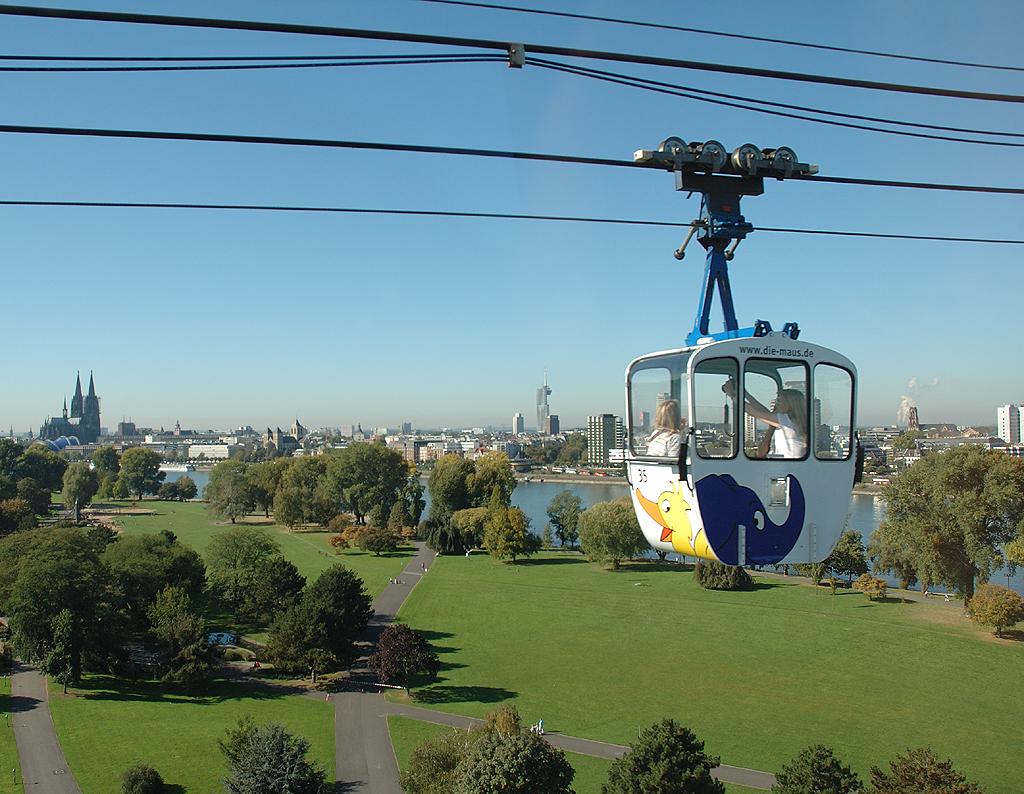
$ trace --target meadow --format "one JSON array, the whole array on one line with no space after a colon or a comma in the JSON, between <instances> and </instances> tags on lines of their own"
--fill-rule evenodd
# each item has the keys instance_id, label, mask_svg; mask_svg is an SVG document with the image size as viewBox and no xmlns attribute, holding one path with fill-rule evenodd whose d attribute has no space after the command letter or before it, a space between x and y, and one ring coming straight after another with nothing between
<instances>
[{"instance_id":1,"label":"meadow","mask_svg":"<svg viewBox=\"0 0 1024 794\"><path fill-rule=\"evenodd\" d=\"M898 751L929 745L968 776L1000 794L1024 793L1015 756L1024 737L1020 719L1024 695L1016 684L1024 671L1024 633L1011 630L1003 641L969 622L955 604L868 600L863 594L842 590L835 596L793 580L759 576L757 589L742 594L699 589L688 567L648 562L629 564L615 574L574 554L547 552L513 566L482 555L437 558L431 573L412 592L399 617L432 641L444 664L439 682L414 688L416 705L478 717L503 700L513 700L527 725L543 717L547 730L624 745L635 739L639 729L669 715L689 726L724 763L774 772L810 743L827 743L866 780L870 765L886 766ZM186 698L177 686L89 678L67 698L51 687L54 721L71 766L87 794L111 790L110 778L137 760L154 764L180 792L209 792L225 770L215 743L243 712L277 720L314 742L314 756L333 769L333 736L330 707L306 698L275 695L231 682L214 682L202 698ZM356 572L375 597L406 564L408 553L379 557L358 551L335 554L324 531L290 532L270 526L286 555L310 579L339 560ZM208 519L203 505L150 501L140 504L156 514L120 516L125 533L170 531L200 552L219 528ZM394 717L389 722L399 763L406 763L413 746L437 727ZM608 761L572 755L578 794L597 794L607 772ZM748 794L751 790L731 786L729 794Z\"/></svg>"},{"instance_id":2,"label":"meadow","mask_svg":"<svg viewBox=\"0 0 1024 794\"><path fill-rule=\"evenodd\" d=\"M809 744L826 743L865 779L872 764L886 767L897 751L929 745L963 772L999 794L1024 791L1017 764L1024 694L1016 684L1024 671L1024 648L1019 631L1002 641L969 622L955 604L868 600L862 593L840 590L834 600L829 590L779 578L760 577L755 591L742 593L704 591L694 583L692 573L675 564L638 563L614 574L575 555L548 552L520 565L500 563L484 555L438 558L431 574L413 592L399 616L430 639L444 662L440 681L413 691L417 705L477 717L502 700L513 700L527 725L543 718L548 730L623 745L636 738L638 729L669 715L691 728L725 764L775 772Z\"/></svg>"},{"instance_id":3,"label":"meadow","mask_svg":"<svg viewBox=\"0 0 1024 794\"><path fill-rule=\"evenodd\" d=\"M334 780L334 707L326 702L228 681L212 681L194 696L186 696L179 685L145 682L136 683L99 676L87 676L79 686L72 687L66 697L58 685L50 683L49 700L54 725L70 768L84 794L105 794L119 790L119 775L134 763L145 763L157 769L167 783L166 794L206 794L224 789L220 782L228 770L217 744L243 715L251 715L259 725L274 721L311 742L310 756L328 771L328 780Z\"/></svg>"}]
</instances>

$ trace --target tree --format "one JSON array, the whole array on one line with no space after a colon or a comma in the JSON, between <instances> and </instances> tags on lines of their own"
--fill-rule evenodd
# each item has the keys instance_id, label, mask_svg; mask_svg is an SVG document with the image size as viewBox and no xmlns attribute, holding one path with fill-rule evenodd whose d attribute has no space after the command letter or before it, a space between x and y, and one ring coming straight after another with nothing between
<instances>
[{"instance_id":1,"label":"tree","mask_svg":"<svg viewBox=\"0 0 1024 794\"><path fill-rule=\"evenodd\" d=\"M234 606L236 618L240 617L244 605L250 597L260 573L268 561L282 558L278 542L265 530L257 527L236 526L220 530L214 533L204 553L210 580Z\"/></svg>"},{"instance_id":2,"label":"tree","mask_svg":"<svg viewBox=\"0 0 1024 794\"><path fill-rule=\"evenodd\" d=\"M578 526L581 511L582 499L567 489L560 492L553 497L546 510L555 534L562 546L569 544L570 548L574 547L579 537Z\"/></svg>"},{"instance_id":3,"label":"tree","mask_svg":"<svg viewBox=\"0 0 1024 794\"><path fill-rule=\"evenodd\" d=\"M177 498L182 501L188 501L194 499L198 494L198 489L194 480L186 475L182 475L176 482L177 490Z\"/></svg>"},{"instance_id":4,"label":"tree","mask_svg":"<svg viewBox=\"0 0 1024 794\"><path fill-rule=\"evenodd\" d=\"M490 505L495 487L499 489L501 500L504 506L510 506L512 494L517 484L507 453L494 451L483 454L474 461L474 472L466 479L471 500L474 506Z\"/></svg>"},{"instance_id":5,"label":"tree","mask_svg":"<svg viewBox=\"0 0 1024 794\"><path fill-rule=\"evenodd\" d=\"M283 472L275 502L275 520L292 528L300 524L316 523L326 526L332 518L340 512L340 502L338 496L329 485L326 475L328 463L324 456L296 458ZM285 515L278 514L283 510Z\"/></svg>"},{"instance_id":6,"label":"tree","mask_svg":"<svg viewBox=\"0 0 1024 794\"><path fill-rule=\"evenodd\" d=\"M483 734L478 731L465 731L453 729L452 731L440 733L423 741L412 751L407 768L403 770L400 776L399 783L406 794L451 794L454 788L456 775L461 761Z\"/></svg>"},{"instance_id":7,"label":"tree","mask_svg":"<svg viewBox=\"0 0 1024 794\"><path fill-rule=\"evenodd\" d=\"M437 462L428 479L428 489L430 497L430 518L446 524L454 512L476 506L483 506L474 504L469 486L468 479L475 471L472 461L450 453Z\"/></svg>"},{"instance_id":8,"label":"tree","mask_svg":"<svg viewBox=\"0 0 1024 794\"><path fill-rule=\"evenodd\" d=\"M868 572L868 568L864 545L860 535L856 530L844 530L835 548L829 557L825 561L829 570L838 575L847 575L849 584L851 584L854 576L859 576Z\"/></svg>"},{"instance_id":9,"label":"tree","mask_svg":"<svg viewBox=\"0 0 1024 794\"><path fill-rule=\"evenodd\" d=\"M905 554L912 561L918 577L925 585L943 584L962 593L966 604L974 593L976 582L985 582L1002 561L999 549L1015 537L1024 525L1024 460L974 446L964 446L925 456L883 488L883 499L887 502L886 521L876 532L878 549L894 549L893 554Z\"/></svg>"},{"instance_id":10,"label":"tree","mask_svg":"<svg viewBox=\"0 0 1024 794\"><path fill-rule=\"evenodd\" d=\"M907 544L894 543L894 538L890 533L887 523L883 521L876 530L872 532L868 542L867 554L872 563L875 571L881 573L891 573L896 579L901 590L908 590L918 582L918 574L915 550Z\"/></svg>"},{"instance_id":11,"label":"tree","mask_svg":"<svg viewBox=\"0 0 1024 794\"><path fill-rule=\"evenodd\" d=\"M46 663L48 653L55 647L57 630L62 631L65 645L101 659L120 656L124 628L114 608L109 578L101 564L92 539L79 527L47 527L27 531L5 539L0 550L0 605L9 617L15 651L23 661ZM65 610L71 613L72 626L69 631L58 625L58 616Z\"/></svg>"},{"instance_id":12,"label":"tree","mask_svg":"<svg viewBox=\"0 0 1024 794\"><path fill-rule=\"evenodd\" d=\"M416 478L415 466L405 460L400 452L375 443L356 443L329 455L326 466L325 485L328 492L355 514L357 523L361 524L372 507L378 504L386 517L394 504L402 498L403 492L411 478Z\"/></svg>"},{"instance_id":13,"label":"tree","mask_svg":"<svg viewBox=\"0 0 1024 794\"><path fill-rule=\"evenodd\" d=\"M418 674L427 674L431 681L435 681L441 666L439 658L424 638L404 624L395 624L385 629L380 635L376 652L369 660L370 664L384 683L398 682L409 693L411 677Z\"/></svg>"},{"instance_id":14,"label":"tree","mask_svg":"<svg viewBox=\"0 0 1024 794\"><path fill-rule=\"evenodd\" d=\"M276 494L279 487L283 473L291 459L277 459L257 463L248 467L245 473L246 482L249 488L249 492L257 507L264 509L265 517L269 517L269 512L274 503Z\"/></svg>"},{"instance_id":15,"label":"tree","mask_svg":"<svg viewBox=\"0 0 1024 794\"><path fill-rule=\"evenodd\" d=\"M300 488L293 486L280 487L275 496L273 503L276 523L287 527L291 530L303 525L306 514L304 508L304 494Z\"/></svg>"},{"instance_id":16,"label":"tree","mask_svg":"<svg viewBox=\"0 0 1024 794\"><path fill-rule=\"evenodd\" d=\"M387 528L370 527L359 536L358 545L361 550L373 552L376 556L380 556L382 552L394 552L398 547L400 537Z\"/></svg>"},{"instance_id":17,"label":"tree","mask_svg":"<svg viewBox=\"0 0 1024 794\"><path fill-rule=\"evenodd\" d=\"M304 670L310 674L314 684L318 675L331 669L347 667L359 656L354 643L366 628L372 614L370 597L366 593L362 582L353 572L338 563L322 573L313 585L308 588L298 604L276 619L269 629L267 652L283 670L294 672Z\"/></svg>"},{"instance_id":18,"label":"tree","mask_svg":"<svg viewBox=\"0 0 1024 794\"><path fill-rule=\"evenodd\" d=\"M853 794L861 790L861 782L856 774L847 766L842 765L829 748L820 744L804 748L789 765L783 765L782 770L776 774L776 782L771 789L772 794Z\"/></svg>"},{"instance_id":19,"label":"tree","mask_svg":"<svg viewBox=\"0 0 1024 794\"><path fill-rule=\"evenodd\" d=\"M492 732L486 734L469 748L454 777L453 794L478 794L483 791L498 794L572 794L571 784L575 771L561 750L553 747L537 734L516 732L510 733Z\"/></svg>"},{"instance_id":20,"label":"tree","mask_svg":"<svg viewBox=\"0 0 1024 794\"><path fill-rule=\"evenodd\" d=\"M115 448L111 446L102 447L93 453L92 460L101 482L108 475L113 475L116 477L120 471L120 458Z\"/></svg>"},{"instance_id":21,"label":"tree","mask_svg":"<svg viewBox=\"0 0 1024 794\"><path fill-rule=\"evenodd\" d=\"M579 520L579 532L581 549L593 561L611 563L613 570L619 570L621 560L635 556L649 548L649 544L643 535L628 497L623 497L615 500L597 503L583 512Z\"/></svg>"},{"instance_id":22,"label":"tree","mask_svg":"<svg viewBox=\"0 0 1024 794\"><path fill-rule=\"evenodd\" d=\"M6 438L0 438L0 477L5 477L14 481L17 477L18 462L26 449L12 439Z\"/></svg>"},{"instance_id":23,"label":"tree","mask_svg":"<svg viewBox=\"0 0 1024 794\"><path fill-rule=\"evenodd\" d=\"M164 790L164 782L161 775L152 767L142 764L135 764L121 775L121 794L162 794Z\"/></svg>"},{"instance_id":24,"label":"tree","mask_svg":"<svg viewBox=\"0 0 1024 794\"><path fill-rule=\"evenodd\" d=\"M123 452L120 462L121 469L119 479L124 485L129 494L136 494L140 501L144 494L156 494L166 475L158 469L162 461L162 456L157 451L139 447L134 447Z\"/></svg>"},{"instance_id":25,"label":"tree","mask_svg":"<svg viewBox=\"0 0 1024 794\"><path fill-rule=\"evenodd\" d=\"M195 611L187 594L180 588L168 586L158 593L154 604L149 611L149 617L152 623L151 633L163 644L166 670L163 676L164 681L183 681L187 692L193 681L206 675L211 667L212 648L206 641L205 622Z\"/></svg>"},{"instance_id":26,"label":"tree","mask_svg":"<svg viewBox=\"0 0 1024 794\"><path fill-rule=\"evenodd\" d=\"M302 591L306 584L306 578L299 573L295 565L282 557L269 557L258 566L253 583L241 608L241 617L263 623L269 623L274 616L290 609L301 600Z\"/></svg>"},{"instance_id":27,"label":"tree","mask_svg":"<svg viewBox=\"0 0 1024 794\"><path fill-rule=\"evenodd\" d=\"M553 547L553 536L550 523L546 524L541 536L542 547L547 549Z\"/></svg>"},{"instance_id":28,"label":"tree","mask_svg":"<svg viewBox=\"0 0 1024 794\"><path fill-rule=\"evenodd\" d=\"M43 444L36 443L30 446L17 461L15 480L20 480L28 477L33 479L38 485L49 493L61 490L63 475L69 464L65 459Z\"/></svg>"},{"instance_id":29,"label":"tree","mask_svg":"<svg viewBox=\"0 0 1024 794\"><path fill-rule=\"evenodd\" d=\"M459 533L463 545L467 548L477 548L483 546L489 509L485 507L475 507L457 511L451 515L450 526Z\"/></svg>"},{"instance_id":30,"label":"tree","mask_svg":"<svg viewBox=\"0 0 1024 794\"><path fill-rule=\"evenodd\" d=\"M27 502L35 515L40 516L45 516L50 512L51 498L51 492L39 486L33 477L25 477L18 481L16 486L17 492L17 497Z\"/></svg>"},{"instance_id":31,"label":"tree","mask_svg":"<svg viewBox=\"0 0 1024 794\"><path fill-rule=\"evenodd\" d=\"M325 771L307 759L310 744L303 737L293 735L276 722L257 728L240 720L238 729L228 732L228 740L220 745L228 761L229 771L223 782L229 794L327 794L333 787L327 785Z\"/></svg>"},{"instance_id":32,"label":"tree","mask_svg":"<svg viewBox=\"0 0 1024 794\"><path fill-rule=\"evenodd\" d=\"M0 501L0 534L6 535L18 531L30 529L36 526L37 522L36 515L29 503L22 498L13 498Z\"/></svg>"},{"instance_id":33,"label":"tree","mask_svg":"<svg viewBox=\"0 0 1024 794\"><path fill-rule=\"evenodd\" d=\"M637 742L630 745L630 752L615 760L610 767L607 783L602 786L601 794L726 794L724 785L709 773L720 764L719 758L706 755L703 744L690 730L669 718L665 718L644 730Z\"/></svg>"},{"instance_id":34,"label":"tree","mask_svg":"<svg viewBox=\"0 0 1024 794\"><path fill-rule=\"evenodd\" d=\"M828 569L828 564L826 560L818 563L799 563L794 566L798 573L811 579L816 591Z\"/></svg>"},{"instance_id":35,"label":"tree","mask_svg":"<svg viewBox=\"0 0 1024 794\"><path fill-rule=\"evenodd\" d=\"M179 497L178 483L175 481L173 482L165 482L159 487L156 498L167 501L177 501Z\"/></svg>"},{"instance_id":36,"label":"tree","mask_svg":"<svg viewBox=\"0 0 1024 794\"><path fill-rule=\"evenodd\" d=\"M167 587L179 588L191 598L197 598L202 592L206 582L206 568L200 555L192 549L180 543L173 533L166 531L156 534L127 535L106 546L101 558L123 600L126 611L140 631L148 627L147 613L156 600L158 594Z\"/></svg>"},{"instance_id":37,"label":"tree","mask_svg":"<svg viewBox=\"0 0 1024 794\"><path fill-rule=\"evenodd\" d=\"M209 512L214 516L222 519L227 518L233 525L237 518L246 515L254 509L254 501L246 479L246 464L242 461L227 459L219 463L211 470L209 480L203 491L203 499L207 502Z\"/></svg>"},{"instance_id":38,"label":"tree","mask_svg":"<svg viewBox=\"0 0 1024 794\"><path fill-rule=\"evenodd\" d=\"M852 588L865 593L871 601L876 596L884 600L888 585L885 579L878 577L874 577L867 573L863 573L856 581L852 583Z\"/></svg>"},{"instance_id":39,"label":"tree","mask_svg":"<svg viewBox=\"0 0 1024 794\"><path fill-rule=\"evenodd\" d=\"M969 603L968 607L971 620L982 625L993 626L996 630L996 635L1000 637L1002 629L1012 627L1024 618L1024 600L1017 592L995 584L988 583L981 586Z\"/></svg>"},{"instance_id":40,"label":"tree","mask_svg":"<svg viewBox=\"0 0 1024 794\"><path fill-rule=\"evenodd\" d=\"M65 607L54 619L52 627L52 644L46 651L42 667L44 673L52 677L63 686L63 693L67 694L68 685L80 681L81 674L82 644L75 618L71 611Z\"/></svg>"},{"instance_id":41,"label":"tree","mask_svg":"<svg viewBox=\"0 0 1024 794\"><path fill-rule=\"evenodd\" d=\"M874 765L870 768L871 784L870 794L983 794L984 789L975 782L970 782L953 768L951 760L940 761L930 748L909 749L906 758L897 754L896 759L890 762L890 770L887 774Z\"/></svg>"},{"instance_id":42,"label":"tree","mask_svg":"<svg viewBox=\"0 0 1024 794\"><path fill-rule=\"evenodd\" d=\"M495 486L485 522L483 544L490 555L498 559L511 558L514 564L519 556L529 556L540 550L540 538L528 531L529 519L521 509L509 507L504 504L504 495L499 486Z\"/></svg>"}]
</instances>

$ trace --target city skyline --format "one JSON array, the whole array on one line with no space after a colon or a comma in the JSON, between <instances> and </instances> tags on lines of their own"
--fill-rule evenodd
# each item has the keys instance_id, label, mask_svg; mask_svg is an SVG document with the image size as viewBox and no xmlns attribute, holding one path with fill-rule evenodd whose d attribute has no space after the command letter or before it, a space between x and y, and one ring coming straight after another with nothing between
<instances>
[{"instance_id":1,"label":"city skyline","mask_svg":"<svg viewBox=\"0 0 1024 794\"><path fill-rule=\"evenodd\" d=\"M561 427L584 427L590 414L625 414L623 372L637 355L680 347L694 320L704 253L693 243L682 262L672 258L700 207L664 171L568 163L313 147L2 133L6 154L1 202L119 202L486 213L656 221L680 226L324 212L2 205L4 309L10 332L0 340L6 375L0 390L0 427L23 432L56 415L76 371L94 370L108 428L124 417L144 426L274 426L299 416L307 426L503 426L517 412L533 420L538 379L547 367ZM528 51L524 69L497 62L252 70L129 72L8 71L0 91L6 125L269 136L543 153L623 161L671 136L725 145L790 146L824 176L1010 187L1024 180L1018 152L973 143L874 133L633 88L543 68ZM729 263L739 324L799 322L802 338L847 355L859 369L859 425L890 425L914 403L923 421L992 425L996 406L1024 402L1024 374L1014 365L1021 246L777 233L766 229L1024 238L1019 196L768 180L764 195L744 198L742 212L756 228ZM272 4L177 0L161 13L422 33L565 46L840 77L1013 94L1019 91L1014 74L1003 71L890 59L593 21L413 2ZM4 16L2 52L28 56L149 57L467 55L451 46ZM850 48L1012 66L1020 57L1009 0L973 9L971 27L953 2L829 6L793 0L773 12L799 22L791 38ZM948 128L1011 131L1022 127L1020 104L921 96L650 66L578 61L581 65L707 91L794 106L939 126L926 134L979 138ZM648 0L629 5L565 0L563 10L684 25L674 2ZM763 35L763 9L743 0L707 27L750 36ZM139 11L126 0L82 0L83 9Z\"/></svg>"}]
</instances>

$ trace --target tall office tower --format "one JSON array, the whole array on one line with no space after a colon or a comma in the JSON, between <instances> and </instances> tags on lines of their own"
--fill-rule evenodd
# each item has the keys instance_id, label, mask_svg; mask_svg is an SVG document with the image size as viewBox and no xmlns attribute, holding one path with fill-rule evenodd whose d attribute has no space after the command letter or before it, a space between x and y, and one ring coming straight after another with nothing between
<instances>
[{"instance_id":1,"label":"tall office tower","mask_svg":"<svg viewBox=\"0 0 1024 794\"><path fill-rule=\"evenodd\" d=\"M1024 443L1024 433L1022 433L1022 414L1024 414L1024 406L1010 404L997 408L997 435L1008 444L1019 444Z\"/></svg>"},{"instance_id":2,"label":"tall office tower","mask_svg":"<svg viewBox=\"0 0 1024 794\"><path fill-rule=\"evenodd\" d=\"M517 435L524 433L525 427L524 418L521 413L514 413L512 420L512 433Z\"/></svg>"},{"instance_id":3,"label":"tall office tower","mask_svg":"<svg viewBox=\"0 0 1024 794\"><path fill-rule=\"evenodd\" d=\"M558 435L560 431L559 419L557 415L548 415L548 425L546 429L547 435L551 436Z\"/></svg>"},{"instance_id":4,"label":"tall office tower","mask_svg":"<svg viewBox=\"0 0 1024 794\"><path fill-rule=\"evenodd\" d=\"M537 431L540 435L545 433L548 425L548 418L550 414L550 410L547 399L552 392L547 383L547 376L545 367L544 384L541 388L537 389Z\"/></svg>"},{"instance_id":5,"label":"tall office tower","mask_svg":"<svg viewBox=\"0 0 1024 794\"><path fill-rule=\"evenodd\" d=\"M594 416L588 416L587 435L588 461L591 465L609 463L609 450L620 447L623 426L621 419L611 414L603 414Z\"/></svg>"}]
</instances>

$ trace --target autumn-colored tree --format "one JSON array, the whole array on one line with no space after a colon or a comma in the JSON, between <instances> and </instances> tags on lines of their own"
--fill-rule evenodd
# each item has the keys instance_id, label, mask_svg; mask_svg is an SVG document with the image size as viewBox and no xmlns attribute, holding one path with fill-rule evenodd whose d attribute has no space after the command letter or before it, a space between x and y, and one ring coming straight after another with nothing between
<instances>
[{"instance_id":1,"label":"autumn-colored tree","mask_svg":"<svg viewBox=\"0 0 1024 794\"><path fill-rule=\"evenodd\" d=\"M852 585L853 589L865 593L868 597L870 601L876 596L884 600L887 589L887 583L885 579L873 576L869 573L865 573L858 578Z\"/></svg>"},{"instance_id":2,"label":"autumn-colored tree","mask_svg":"<svg viewBox=\"0 0 1024 794\"><path fill-rule=\"evenodd\" d=\"M977 623L994 627L997 635L1001 637L1002 629L1012 627L1024 618L1024 599L1014 591L996 584L989 583L982 586L970 601L968 607L971 619Z\"/></svg>"}]
</instances>

